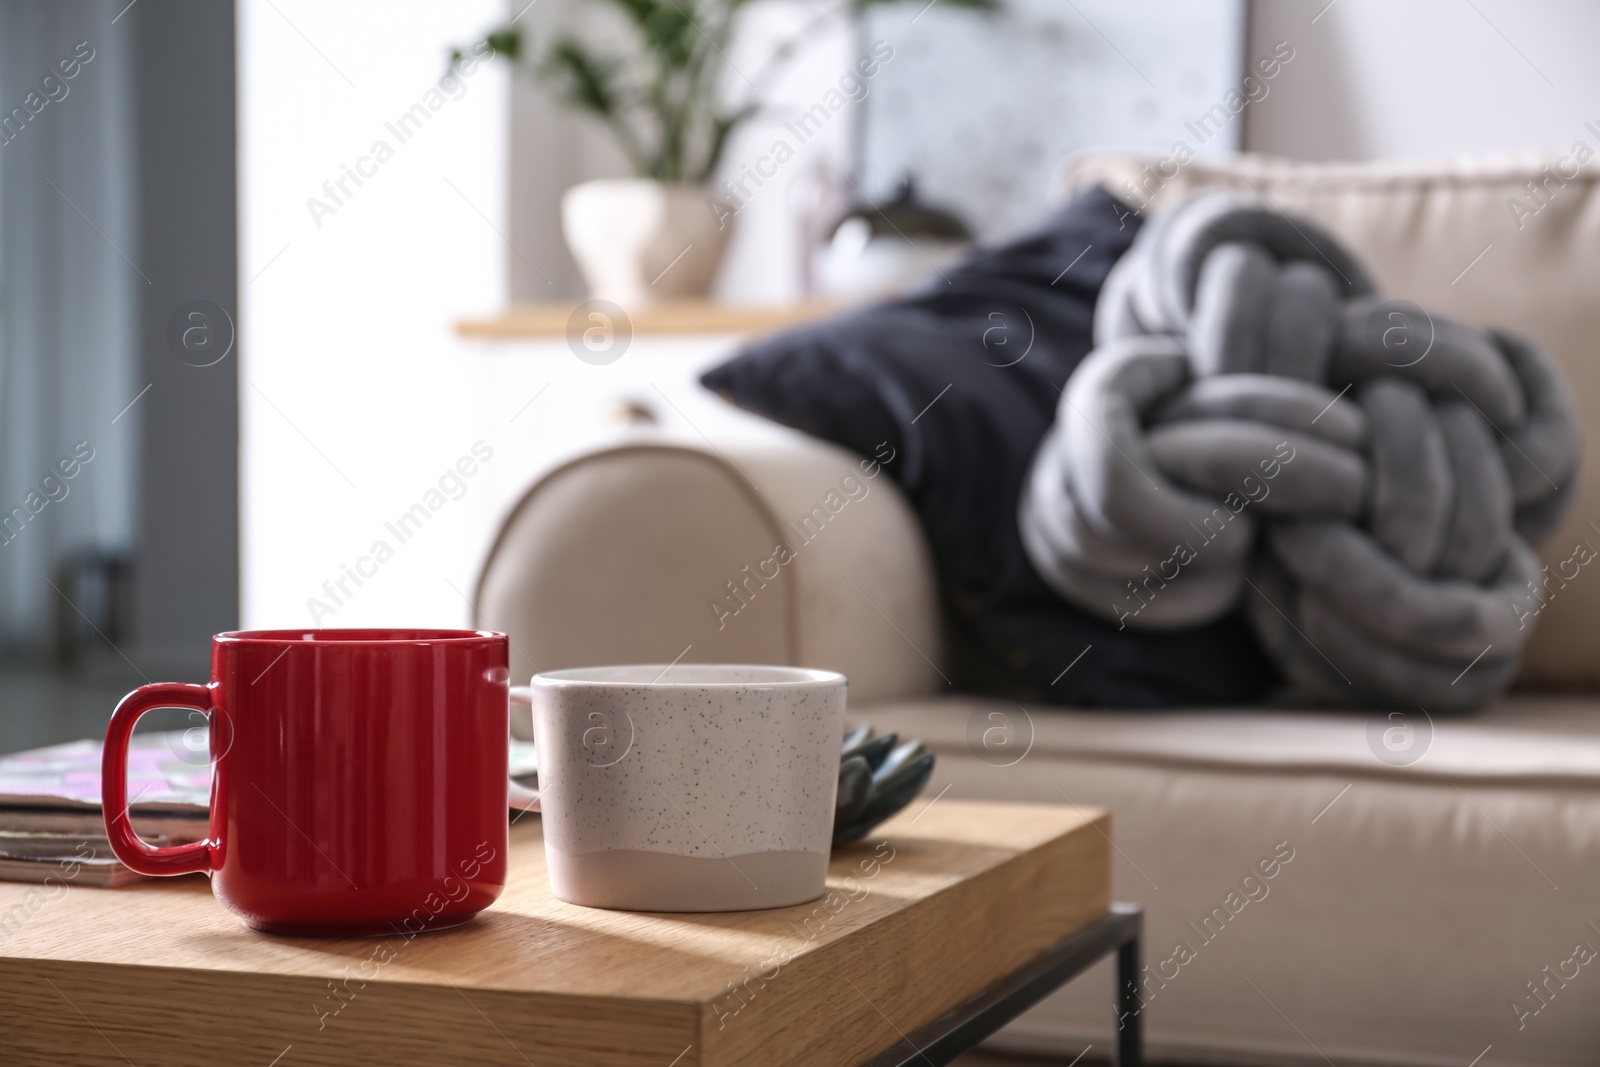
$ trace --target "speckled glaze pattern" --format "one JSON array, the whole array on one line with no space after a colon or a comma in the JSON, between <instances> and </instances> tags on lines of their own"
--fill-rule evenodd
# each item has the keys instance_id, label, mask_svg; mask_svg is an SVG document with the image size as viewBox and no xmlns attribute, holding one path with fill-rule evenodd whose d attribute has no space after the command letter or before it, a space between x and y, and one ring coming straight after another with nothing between
<instances>
[{"instance_id":1,"label":"speckled glaze pattern","mask_svg":"<svg viewBox=\"0 0 1600 1067\"><path fill-rule=\"evenodd\" d=\"M533 678L533 710L545 838L549 852L571 857L607 850L633 850L719 860L753 853L786 852L829 854L847 680L837 673L785 667L692 664L590 668L546 673Z\"/></svg>"}]
</instances>

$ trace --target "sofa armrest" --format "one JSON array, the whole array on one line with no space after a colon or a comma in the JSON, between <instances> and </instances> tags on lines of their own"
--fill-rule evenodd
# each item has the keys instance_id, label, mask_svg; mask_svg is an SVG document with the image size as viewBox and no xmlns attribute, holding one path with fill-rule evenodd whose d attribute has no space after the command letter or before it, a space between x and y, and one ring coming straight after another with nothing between
<instances>
[{"instance_id":1,"label":"sofa armrest","mask_svg":"<svg viewBox=\"0 0 1600 1067\"><path fill-rule=\"evenodd\" d=\"M551 471L532 486L506 517L481 573L475 596L479 622L509 633L515 679L537 671L612 662L760 662L839 670L849 676L852 701L872 702L923 695L943 685L937 598L931 560L919 525L901 493L877 464L816 440L804 439L792 444L732 446L717 452L652 440L588 453Z\"/></svg>"}]
</instances>

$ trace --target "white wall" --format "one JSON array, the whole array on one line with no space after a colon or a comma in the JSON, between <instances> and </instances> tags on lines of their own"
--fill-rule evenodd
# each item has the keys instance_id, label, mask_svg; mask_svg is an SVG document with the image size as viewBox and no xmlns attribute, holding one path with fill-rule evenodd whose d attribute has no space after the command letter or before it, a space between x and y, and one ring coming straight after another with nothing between
<instances>
[{"instance_id":1,"label":"white wall","mask_svg":"<svg viewBox=\"0 0 1600 1067\"><path fill-rule=\"evenodd\" d=\"M505 463L498 456L468 481L465 495L442 508L420 535L401 546L383 525L416 504L480 437L494 448L521 428L485 422L497 398L485 395L477 365L451 331L456 317L497 309L504 299L506 74L497 65L477 70L460 99L449 99L404 143L386 127L437 88L450 44L471 41L505 17L500 0L341 4L296 0L241 0L238 8L239 94L241 613L246 627L310 625L307 602L386 537L396 554L322 625L460 625L470 617L455 589L469 590L492 517L491 489ZM322 186L370 155L381 140L394 152L345 197L334 213L313 218L308 200L330 201Z\"/></svg>"},{"instance_id":2,"label":"white wall","mask_svg":"<svg viewBox=\"0 0 1600 1067\"><path fill-rule=\"evenodd\" d=\"M438 85L449 44L473 41L508 17L501 0L320 5L311 0L242 0L239 6L241 615L245 627L474 625L468 598L503 513L547 467L567 454L628 434L604 414L618 395L660 410L664 435L699 442L700 434L780 437L787 431L737 411L692 383L698 369L724 355L732 339L638 338L618 361L601 367L578 360L564 342L464 343L452 331L458 317L495 313L507 299L508 263L559 278L558 241L513 233L507 217L518 198L507 189L510 73L498 64L476 70L460 98L447 100L404 144L386 127ZM329 201L322 186L368 155L384 139L395 153L330 213L313 218L307 200ZM414 506L431 502L429 519L403 540L391 526ZM463 456L474 473L440 491L440 481ZM479 441L494 453L487 463L473 457ZM366 569L358 586L346 569ZM393 554L377 563L379 541Z\"/></svg>"},{"instance_id":3,"label":"white wall","mask_svg":"<svg viewBox=\"0 0 1600 1067\"><path fill-rule=\"evenodd\" d=\"M804 298L800 197L819 180L834 186L848 169L851 149L862 114L862 101L851 101L838 115L803 143L783 126L817 102L823 93L854 67L859 46L847 21L837 18L817 28L764 95L765 108L731 137L715 180L737 182L752 171L773 169L763 158L772 156L779 141L796 152L794 158L776 168L776 175L758 185L744 182L749 198L723 196L740 207L715 289L717 297L733 302L784 303ZM726 91L741 100L751 91L744 78L758 79L764 62L782 41L815 19L815 4L787 2L757 7L743 25L729 57L737 72L727 76Z\"/></svg>"},{"instance_id":4,"label":"white wall","mask_svg":"<svg viewBox=\"0 0 1600 1067\"><path fill-rule=\"evenodd\" d=\"M1304 160L1362 160L1386 157L1425 157L1502 152L1565 152L1580 135L1585 121L1600 120L1600 67L1593 54L1600 37L1600 4L1588 0L1336 0L1254 0L1246 56L1265 54L1276 40L1289 40L1297 57L1273 86L1272 95L1247 111L1246 149Z\"/></svg>"}]
</instances>

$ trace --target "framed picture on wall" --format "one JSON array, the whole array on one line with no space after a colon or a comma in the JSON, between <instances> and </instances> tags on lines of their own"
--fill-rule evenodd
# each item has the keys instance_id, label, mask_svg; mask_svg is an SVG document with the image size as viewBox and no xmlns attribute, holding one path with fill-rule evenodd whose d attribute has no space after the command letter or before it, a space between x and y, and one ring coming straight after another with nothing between
<instances>
[{"instance_id":1,"label":"framed picture on wall","mask_svg":"<svg viewBox=\"0 0 1600 1067\"><path fill-rule=\"evenodd\" d=\"M914 177L919 196L958 214L981 240L1027 227L1047 209L1051 178L1066 158L1089 148L1170 154L1180 142L1193 155L1235 152L1239 144L1243 109L1269 85L1258 78L1244 84L1244 0L1153 0L1133 6L1111 0L1006 0L992 14L911 4L872 7L861 24L863 54L891 52L876 77L859 128L857 185L873 201L891 196L905 177Z\"/></svg>"}]
</instances>

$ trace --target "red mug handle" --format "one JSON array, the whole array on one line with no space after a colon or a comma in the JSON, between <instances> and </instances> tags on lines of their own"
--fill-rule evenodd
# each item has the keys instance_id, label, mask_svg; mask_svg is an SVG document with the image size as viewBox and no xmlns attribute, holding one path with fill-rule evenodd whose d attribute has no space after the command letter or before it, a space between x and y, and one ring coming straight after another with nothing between
<instances>
[{"instance_id":1,"label":"red mug handle","mask_svg":"<svg viewBox=\"0 0 1600 1067\"><path fill-rule=\"evenodd\" d=\"M509 789L509 807L537 813L541 811L540 791L528 788L511 779L508 783ZM511 703L532 708L533 692L530 687L518 686L510 688L509 697Z\"/></svg>"},{"instance_id":2,"label":"red mug handle","mask_svg":"<svg viewBox=\"0 0 1600 1067\"><path fill-rule=\"evenodd\" d=\"M132 827L127 796L127 755L132 731L142 714L158 708L192 708L212 717L214 709L208 686L176 683L161 683L142 686L121 699L108 725L102 760L102 795L105 826L113 853L129 869L149 877L213 871L215 842L206 841L169 847L154 847L138 837Z\"/></svg>"}]
</instances>

